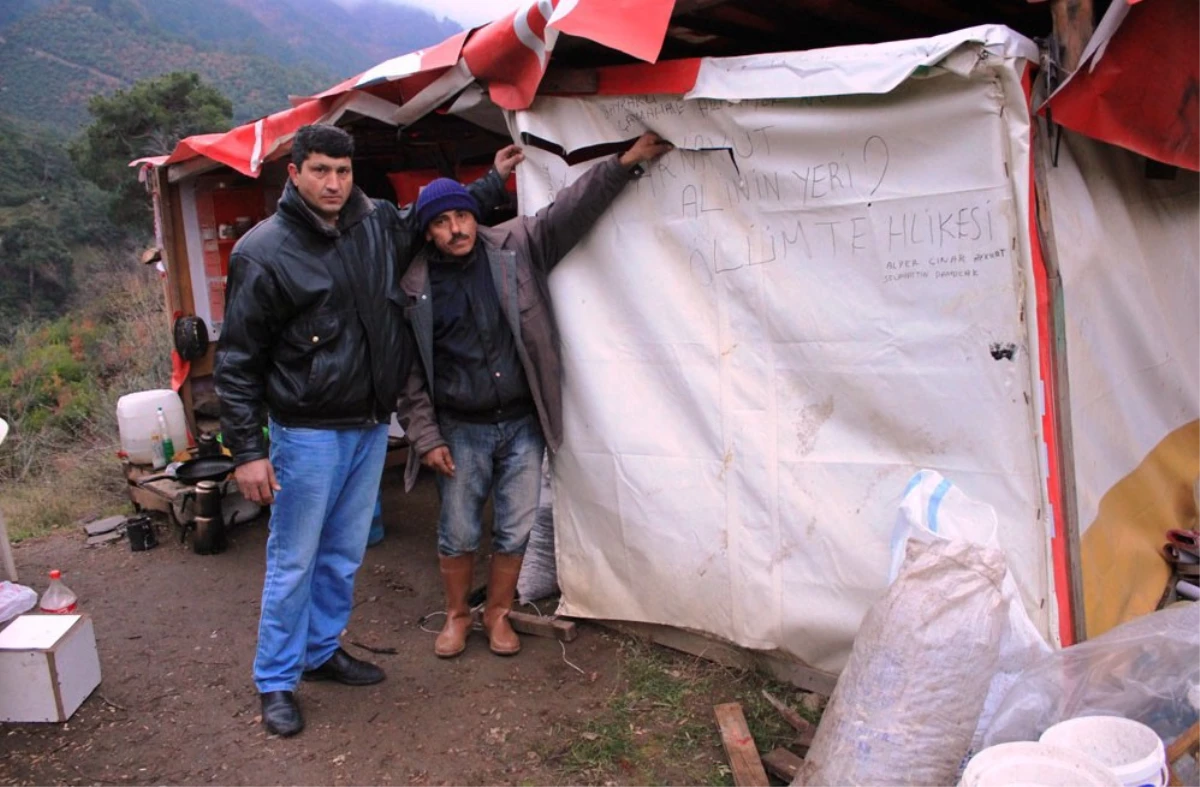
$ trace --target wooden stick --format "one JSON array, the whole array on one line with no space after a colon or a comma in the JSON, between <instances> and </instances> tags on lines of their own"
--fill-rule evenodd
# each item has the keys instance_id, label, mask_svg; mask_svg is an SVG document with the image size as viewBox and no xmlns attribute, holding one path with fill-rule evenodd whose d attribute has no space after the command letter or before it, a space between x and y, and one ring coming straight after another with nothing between
<instances>
[{"instance_id":1,"label":"wooden stick","mask_svg":"<svg viewBox=\"0 0 1200 787\"><path fill-rule=\"evenodd\" d=\"M1166 758L1168 763L1174 762L1185 754L1191 749L1196 747L1200 747L1200 722L1194 724L1166 748Z\"/></svg>"},{"instance_id":2,"label":"wooden stick","mask_svg":"<svg viewBox=\"0 0 1200 787\"><path fill-rule=\"evenodd\" d=\"M810 732L814 726L801 716L796 711L764 689L761 693L767 701L781 714L785 721L800 733Z\"/></svg>"},{"instance_id":3,"label":"wooden stick","mask_svg":"<svg viewBox=\"0 0 1200 787\"><path fill-rule=\"evenodd\" d=\"M1182 784L1175 775L1172 764L1193 749L1200 747L1200 722L1196 722L1166 748L1166 759L1168 766L1168 785L1178 785Z\"/></svg>"},{"instance_id":4,"label":"wooden stick","mask_svg":"<svg viewBox=\"0 0 1200 787\"><path fill-rule=\"evenodd\" d=\"M769 782L756 746L745 719L740 703L728 703L714 706L714 711L721 735L722 742L729 760L735 786L740 787L768 787Z\"/></svg>"}]
</instances>

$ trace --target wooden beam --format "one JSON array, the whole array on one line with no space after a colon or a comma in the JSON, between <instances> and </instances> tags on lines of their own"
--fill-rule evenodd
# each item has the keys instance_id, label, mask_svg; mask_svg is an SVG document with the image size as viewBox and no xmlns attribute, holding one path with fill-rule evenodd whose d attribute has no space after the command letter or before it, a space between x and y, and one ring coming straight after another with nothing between
<instances>
[{"instance_id":1,"label":"wooden beam","mask_svg":"<svg viewBox=\"0 0 1200 787\"><path fill-rule=\"evenodd\" d=\"M777 748L762 757L762 763L767 772L788 783L792 783L804 761L801 757L785 748Z\"/></svg>"},{"instance_id":2,"label":"wooden beam","mask_svg":"<svg viewBox=\"0 0 1200 787\"><path fill-rule=\"evenodd\" d=\"M563 620L553 616L541 616L515 611L510 611L508 616L509 622L513 629L519 633L556 639L563 642L570 642L577 638L577 627L573 621Z\"/></svg>"},{"instance_id":3,"label":"wooden beam","mask_svg":"<svg viewBox=\"0 0 1200 787\"><path fill-rule=\"evenodd\" d=\"M201 156L176 164L169 165L158 169L166 169L168 173L167 178L169 183L174 184L182 180L217 169L227 167L224 164Z\"/></svg>"},{"instance_id":4,"label":"wooden beam","mask_svg":"<svg viewBox=\"0 0 1200 787\"><path fill-rule=\"evenodd\" d=\"M167 168L159 167L155 171L160 216L162 252L168 280L168 332L173 329L172 314L195 315L195 295L193 291L189 258L187 251L182 205L179 192L180 187L170 182ZM179 390L189 431L193 437L198 436L191 386L190 374ZM189 446L177 446L181 451Z\"/></svg>"},{"instance_id":5,"label":"wooden beam","mask_svg":"<svg viewBox=\"0 0 1200 787\"><path fill-rule=\"evenodd\" d=\"M1070 73L1077 68L1084 49L1094 31L1094 17L1093 0L1051 0L1051 12L1054 36L1058 43L1060 65L1065 72Z\"/></svg>"},{"instance_id":6,"label":"wooden beam","mask_svg":"<svg viewBox=\"0 0 1200 787\"><path fill-rule=\"evenodd\" d=\"M1080 527L1070 402L1070 386L1065 317L1065 298L1061 273L1058 263L1049 195L1048 169L1051 165L1054 143L1048 123L1038 120L1035 129L1035 143L1033 147L1036 233L1047 275L1050 316L1050 349L1052 373L1051 385L1055 435L1057 439L1058 479L1065 536L1064 545L1068 577L1068 600L1072 634L1075 644L1086 640L1087 632L1082 577Z\"/></svg>"},{"instance_id":7,"label":"wooden beam","mask_svg":"<svg viewBox=\"0 0 1200 787\"><path fill-rule=\"evenodd\" d=\"M591 95L598 91L598 72L594 69L578 69L556 68L551 67L543 77L538 87L538 93L543 95L556 94Z\"/></svg>"},{"instance_id":8,"label":"wooden beam","mask_svg":"<svg viewBox=\"0 0 1200 787\"><path fill-rule=\"evenodd\" d=\"M735 702L714 706L714 711L725 750L731 767L734 784L738 787L769 787L769 782L752 735L749 730L740 703Z\"/></svg>"},{"instance_id":9,"label":"wooden beam","mask_svg":"<svg viewBox=\"0 0 1200 787\"><path fill-rule=\"evenodd\" d=\"M676 0L675 6L671 17L679 17L700 11L715 6L721 5L728 0Z\"/></svg>"},{"instance_id":10,"label":"wooden beam","mask_svg":"<svg viewBox=\"0 0 1200 787\"><path fill-rule=\"evenodd\" d=\"M744 670L763 670L777 679L828 698L836 685L837 676L808 666L777 652L750 651L706 634L668 626L612 620L594 620L594 622L630 636L649 641L729 667Z\"/></svg>"}]
</instances>

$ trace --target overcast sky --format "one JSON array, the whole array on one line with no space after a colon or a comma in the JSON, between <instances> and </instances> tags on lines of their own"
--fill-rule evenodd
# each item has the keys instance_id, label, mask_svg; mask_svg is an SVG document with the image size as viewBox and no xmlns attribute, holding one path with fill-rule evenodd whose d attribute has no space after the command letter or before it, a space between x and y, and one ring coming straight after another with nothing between
<instances>
[{"instance_id":1,"label":"overcast sky","mask_svg":"<svg viewBox=\"0 0 1200 787\"><path fill-rule=\"evenodd\" d=\"M400 4L414 6L428 11L438 17L446 17L467 27L473 27L496 19L520 5L520 0L391 0Z\"/></svg>"}]
</instances>

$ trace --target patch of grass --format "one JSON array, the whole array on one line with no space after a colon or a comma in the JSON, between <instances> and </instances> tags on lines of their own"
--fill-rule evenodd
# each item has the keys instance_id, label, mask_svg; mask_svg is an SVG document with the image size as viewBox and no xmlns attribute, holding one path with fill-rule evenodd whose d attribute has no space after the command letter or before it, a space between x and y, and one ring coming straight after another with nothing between
<instances>
[{"instance_id":1,"label":"patch of grass","mask_svg":"<svg viewBox=\"0 0 1200 787\"><path fill-rule=\"evenodd\" d=\"M762 695L764 688L814 721L798 704L803 692L758 673L738 671L638 640L623 638L619 647L620 679L604 710L579 726L557 730L555 738L568 741L554 751L540 752L548 766L560 771L561 783L618 784L687 784L730 785L732 778L713 713L713 706L725 702L740 702L758 749L763 753L795 742L796 733Z\"/></svg>"},{"instance_id":2,"label":"patch of grass","mask_svg":"<svg viewBox=\"0 0 1200 787\"><path fill-rule=\"evenodd\" d=\"M45 535L57 529L73 525L88 516L101 517L121 513L131 513L132 508L121 467L115 456L117 445L111 445L59 456L54 463L55 468L25 481L0 485L0 504L4 512L10 540L15 543L25 539Z\"/></svg>"}]
</instances>

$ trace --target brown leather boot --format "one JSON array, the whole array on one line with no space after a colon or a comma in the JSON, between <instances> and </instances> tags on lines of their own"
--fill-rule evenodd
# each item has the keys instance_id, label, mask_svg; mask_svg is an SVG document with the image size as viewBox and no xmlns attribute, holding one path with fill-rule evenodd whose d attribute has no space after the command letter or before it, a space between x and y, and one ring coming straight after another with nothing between
<instances>
[{"instance_id":1,"label":"brown leather boot","mask_svg":"<svg viewBox=\"0 0 1200 787\"><path fill-rule=\"evenodd\" d=\"M521 647L520 640L510 624L508 618L515 593L523 557L522 555L499 554L494 553L491 558L491 565L485 609L483 615L483 626L489 637L489 645L492 652L498 655L509 656L517 654Z\"/></svg>"},{"instance_id":2,"label":"brown leather boot","mask_svg":"<svg viewBox=\"0 0 1200 787\"><path fill-rule=\"evenodd\" d=\"M446 600L446 618L445 623L435 642L435 652L438 657L451 658L461 654L465 649L467 638L472 626L472 617L468 602L473 574L474 554L468 554L453 557L439 556L440 569L444 585Z\"/></svg>"}]
</instances>

